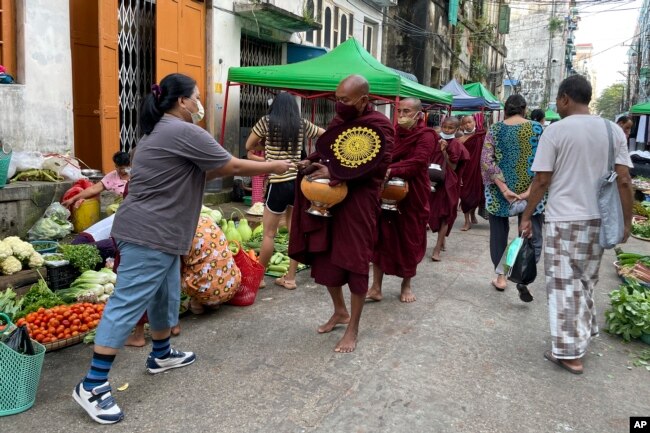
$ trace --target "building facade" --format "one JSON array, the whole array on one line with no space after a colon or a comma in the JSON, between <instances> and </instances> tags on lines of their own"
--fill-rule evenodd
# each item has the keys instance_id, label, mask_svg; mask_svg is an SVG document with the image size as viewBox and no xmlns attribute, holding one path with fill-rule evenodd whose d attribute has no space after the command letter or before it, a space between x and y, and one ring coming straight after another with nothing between
<instances>
[{"instance_id":1,"label":"building facade","mask_svg":"<svg viewBox=\"0 0 650 433\"><path fill-rule=\"evenodd\" d=\"M650 0L644 0L642 7L639 13L638 21L636 29L634 33L635 37L631 43L628 50L627 73L627 82L626 99L628 107L636 104L650 101Z\"/></svg>"},{"instance_id":2,"label":"building facade","mask_svg":"<svg viewBox=\"0 0 650 433\"><path fill-rule=\"evenodd\" d=\"M414 74L420 83L439 89L455 77L461 83L481 81L494 93L500 94L504 75L505 41L508 19L507 12L508 8L504 1L497 0L455 1L440 2L429 0L401 0L398 5L387 12L385 22L384 56L386 65Z\"/></svg>"},{"instance_id":3,"label":"building facade","mask_svg":"<svg viewBox=\"0 0 650 433\"><path fill-rule=\"evenodd\" d=\"M510 31L506 39L508 54L506 61L509 89L506 89L506 94L519 93L525 97L530 108L546 108L553 107L560 82L568 75L575 73L573 59L576 53L574 42L574 33L578 28L579 17L576 9L572 7L574 1L564 0L551 0L553 1L536 3L520 1L511 1L511 14Z\"/></svg>"}]
</instances>

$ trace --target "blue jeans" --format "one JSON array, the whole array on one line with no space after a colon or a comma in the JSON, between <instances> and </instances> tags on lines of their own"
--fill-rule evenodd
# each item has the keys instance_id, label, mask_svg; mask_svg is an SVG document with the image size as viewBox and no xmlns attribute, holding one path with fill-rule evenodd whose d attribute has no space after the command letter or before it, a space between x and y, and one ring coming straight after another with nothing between
<instances>
[{"instance_id":1,"label":"blue jeans","mask_svg":"<svg viewBox=\"0 0 650 433\"><path fill-rule=\"evenodd\" d=\"M178 322L180 299L180 256L165 253L146 247L123 241L117 241L120 257L115 290L107 304L96 332L95 344L116 349L122 348L128 336L146 310L151 328L154 332L175 326Z\"/></svg>"}]
</instances>

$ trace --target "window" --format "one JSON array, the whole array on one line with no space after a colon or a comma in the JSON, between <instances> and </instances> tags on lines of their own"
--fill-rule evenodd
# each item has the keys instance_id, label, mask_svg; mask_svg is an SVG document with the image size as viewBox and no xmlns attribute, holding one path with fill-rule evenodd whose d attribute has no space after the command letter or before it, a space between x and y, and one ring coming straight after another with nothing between
<instances>
[{"instance_id":1,"label":"window","mask_svg":"<svg viewBox=\"0 0 650 433\"><path fill-rule=\"evenodd\" d=\"M376 46L377 28L377 24L366 22L364 23L363 40L363 45L368 52L375 56L376 56Z\"/></svg>"},{"instance_id":2,"label":"window","mask_svg":"<svg viewBox=\"0 0 650 433\"><path fill-rule=\"evenodd\" d=\"M317 22L322 24L322 9L323 5L322 4L322 0L317 0L316 6L317 5L315 13L316 20ZM318 30L315 43L317 46L321 46L322 42L322 30Z\"/></svg>"},{"instance_id":3,"label":"window","mask_svg":"<svg viewBox=\"0 0 650 433\"><path fill-rule=\"evenodd\" d=\"M2 65L6 68L6 72L15 78L17 73L16 68L15 37L15 5L13 0L0 0L0 65Z\"/></svg>"},{"instance_id":4,"label":"window","mask_svg":"<svg viewBox=\"0 0 650 433\"><path fill-rule=\"evenodd\" d=\"M347 21L347 17L344 13L342 16L341 14L340 25L340 42L342 43L346 41L347 39L347 28L348 24Z\"/></svg>"},{"instance_id":5,"label":"window","mask_svg":"<svg viewBox=\"0 0 650 433\"><path fill-rule=\"evenodd\" d=\"M323 33L324 35L323 46L327 48L331 48L331 36L332 18L331 9L326 6L324 16Z\"/></svg>"},{"instance_id":6,"label":"window","mask_svg":"<svg viewBox=\"0 0 650 433\"><path fill-rule=\"evenodd\" d=\"M333 28L334 26L333 35L333 40L332 44L333 48L336 48L339 42L339 8L335 6L334 11L334 19L333 21L334 23Z\"/></svg>"},{"instance_id":7,"label":"window","mask_svg":"<svg viewBox=\"0 0 650 433\"><path fill-rule=\"evenodd\" d=\"M305 12L307 16L313 19L315 19L316 18L314 8L314 4L313 0L308 0ZM315 32L313 31L307 31L306 34L306 40L313 43L314 41L314 36Z\"/></svg>"}]
</instances>

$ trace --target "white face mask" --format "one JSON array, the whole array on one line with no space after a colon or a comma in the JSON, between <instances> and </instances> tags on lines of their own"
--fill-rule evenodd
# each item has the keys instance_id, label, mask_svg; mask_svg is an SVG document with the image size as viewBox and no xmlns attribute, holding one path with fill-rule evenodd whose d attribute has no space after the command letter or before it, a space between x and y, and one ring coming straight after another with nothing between
<instances>
[{"instance_id":1,"label":"white face mask","mask_svg":"<svg viewBox=\"0 0 650 433\"><path fill-rule=\"evenodd\" d=\"M124 174L126 175L130 175L131 173L131 169L132 168L128 167L124 169Z\"/></svg>"},{"instance_id":2,"label":"white face mask","mask_svg":"<svg viewBox=\"0 0 650 433\"><path fill-rule=\"evenodd\" d=\"M195 124L199 123L204 117L205 111L204 113L204 108L199 100L197 100L191 99L196 103L198 110L196 113L193 113L186 108L186 110L191 116L192 122Z\"/></svg>"},{"instance_id":3,"label":"white face mask","mask_svg":"<svg viewBox=\"0 0 650 433\"><path fill-rule=\"evenodd\" d=\"M455 134L454 133L450 134L447 134L441 131L440 134L441 138L447 140L455 138Z\"/></svg>"},{"instance_id":4,"label":"white face mask","mask_svg":"<svg viewBox=\"0 0 650 433\"><path fill-rule=\"evenodd\" d=\"M465 136L466 135L473 134L476 130L476 128L471 129L473 130L466 131L468 130L464 131Z\"/></svg>"}]
</instances>

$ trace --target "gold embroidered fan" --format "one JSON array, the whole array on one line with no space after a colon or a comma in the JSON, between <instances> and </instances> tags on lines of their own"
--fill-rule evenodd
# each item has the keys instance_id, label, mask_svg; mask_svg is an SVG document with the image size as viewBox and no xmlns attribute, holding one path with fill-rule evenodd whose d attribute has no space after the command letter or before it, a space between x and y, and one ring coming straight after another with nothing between
<instances>
[{"instance_id":1,"label":"gold embroidered fan","mask_svg":"<svg viewBox=\"0 0 650 433\"><path fill-rule=\"evenodd\" d=\"M385 150L385 140L381 130L363 122L351 122L330 128L318 139L316 147L318 152L324 160L328 161L328 166L333 178L344 180L356 178L365 174L374 169L381 160Z\"/></svg>"}]
</instances>

